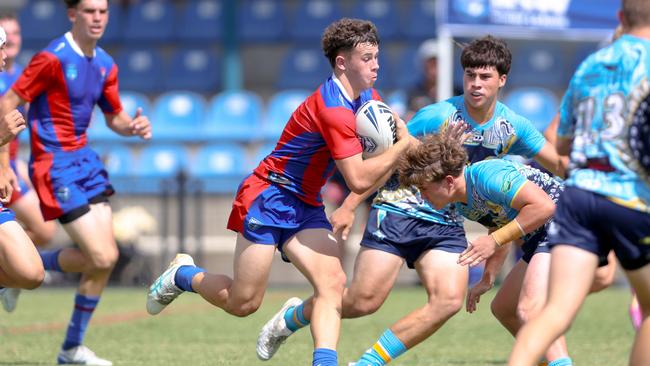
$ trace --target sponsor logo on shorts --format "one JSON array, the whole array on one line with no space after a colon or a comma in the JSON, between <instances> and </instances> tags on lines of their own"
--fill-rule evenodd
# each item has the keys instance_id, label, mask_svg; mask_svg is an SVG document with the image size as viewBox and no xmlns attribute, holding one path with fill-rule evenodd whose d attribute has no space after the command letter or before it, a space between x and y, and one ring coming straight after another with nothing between
<instances>
[{"instance_id":1,"label":"sponsor logo on shorts","mask_svg":"<svg viewBox=\"0 0 650 366\"><path fill-rule=\"evenodd\" d=\"M250 231L255 231L261 227L262 226L263 226L262 222L257 219L253 217L252 217L248 219L247 226Z\"/></svg>"},{"instance_id":2,"label":"sponsor logo on shorts","mask_svg":"<svg viewBox=\"0 0 650 366\"><path fill-rule=\"evenodd\" d=\"M61 202L65 202L69 200L70 196L70 193L69 188L64 186L65 187L59 187L56 192L57 199Z\"/></svg>"}]
</instances>

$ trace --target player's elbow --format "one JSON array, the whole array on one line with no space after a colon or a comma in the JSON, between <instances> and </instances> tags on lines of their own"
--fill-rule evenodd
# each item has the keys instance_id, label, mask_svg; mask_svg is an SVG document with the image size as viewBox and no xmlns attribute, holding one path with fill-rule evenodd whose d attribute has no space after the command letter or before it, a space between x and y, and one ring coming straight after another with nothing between
<instances>
[{"instance_id":1,"label":"player's elbow","mask_svg":"<svg viewBox=\"0 0 650 366\"><path fill-rule=\"evenodd\" d=\"M539 204L538 210L537 212L546 219L544 220L547 221L552 218L555 212L556 205L550 198Z\"/></svg>"},{"instance_id":2,"label":"player's elbow","mask_svg":"<svg viewBox=\"0 0 650 366\"><path fill-rule=\"evenodd\" d=\"M350 190L356 194L364 194L367 190L371 188L374 182L360 174L356 174L355 176L351 177L346 182Z\"/></svg>"}]
</instances>

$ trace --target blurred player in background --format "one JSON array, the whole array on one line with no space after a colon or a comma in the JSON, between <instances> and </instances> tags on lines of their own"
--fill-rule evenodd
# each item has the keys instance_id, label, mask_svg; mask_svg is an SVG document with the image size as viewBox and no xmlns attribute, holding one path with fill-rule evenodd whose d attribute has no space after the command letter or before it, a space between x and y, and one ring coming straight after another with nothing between
<instances>
[{"instance_id":1,"label":"blurred player in background","mask_svg":"<svg viewBox=\"0 0 650 366\"><path fill-rule=\"evenodd\" d=\"M3 205L9 201L13 190L17 189L15 176L12 170L0 171L0 294L4 295L9 292L14 292L18 288L32 289L37 287L42 283L44 276L44 268L39 256L31 240L20 225L16 222L14 213ZM2 142L1 150L8 151L7 143L26 127L23 115L15 109L0 110L0 138ZM7 58L6 45L7 35L0 25L0 76L5 69L5 62ZM10 311L15 308L14 296L3 297L2 300L4 308ZM8 166L8 159L1 162L4 166Z\"/></svg>"},{"instance_id":2,"label":"blurred player in background","mask_svg":"<svg viewBox=\"0 0 650 366\"><path fill-rule=\"evenodd\" d=\"M570 326L585 298L598 266L606 263L608 253L613 249L636 293L643 315L643 320L636 336L629 361L630 365L650 365L650 354L646 346L650 343L650 254L650 186L650 122L650 84L648 79L650 67L650 4L645 0L622 0L622 8L619 15L624 34L611 45L592 54L579 66L562 101L558 131L558 151L570 157L570 172L565 193L558 203L555 223L550 230L552 257L548 300L540 315L524 326L518 334L509 362L513 366L534 365L546 347Z\"/></svg>"},{"instance_id":3,"label":"blurred player in background","mask_svg":"<svg viewBox=\"0 0 650 366\"><path fill-rule=\"evenodd\" d=\"M412 141L403 123L396 115L398 142L380 156L362 160L362 147L356 135L355 111L366 101L380 97L373 87L378 75L379 36L372 22L345 18L328 25L322 36L322 47L334 73L311 95L292 114L275 148L241 184L233 205L227 228L237 232L233 279L223 274L211 274L195 266L190 255L179 254L167 270L151 285L146 310L155 315L184 291L196 292L214 305L235 316L246 316L256 311L262 302L276 248L308 279L314 290L311 330L314 342L313 365L330 366L338 364L337 347L340 326L341 300L346 279L340 260L342 249L332 232L332 227L326 218L320 191L335 167L340 171L348 187L355 192L364 192L389 171ZM283 308L294 314L297 323L305 325L301 304L288 301ZM257 352L260 358L267 359L272 355Z\"/></svg>"},{"instance_id":4,"label":"blurred player in background","mask_svg":"<svg viewBox=\"0 0 650 366\"><path fill-rule=\"evenodd\" d=\"M30 102L29 114L31 149L30 176L40 200L41 210L46 220L58 219L77 247L40 252L46 270L81 273L80 284L75 299L74 309L57 362L63 364L112 365L110 361L98 357L83 344L86 329L118 256L118 249L113 237L111 208L107 199L114 192L98 155L88 147L86 131L95 105L100 107L110 128L123 136L139 136L146 139L152 137L149 120L138 111L133 119L122 109L118 93L117 66L106 52L97 46L108 21L108 0L66 0L67 14L73 26L69 32L53 41L42 51L36 54L12 87L0 100L0 114ZM9 160L6 151L1 158ZM2 166L4 171L10 166Z\"/></svg>"}]
</instances>

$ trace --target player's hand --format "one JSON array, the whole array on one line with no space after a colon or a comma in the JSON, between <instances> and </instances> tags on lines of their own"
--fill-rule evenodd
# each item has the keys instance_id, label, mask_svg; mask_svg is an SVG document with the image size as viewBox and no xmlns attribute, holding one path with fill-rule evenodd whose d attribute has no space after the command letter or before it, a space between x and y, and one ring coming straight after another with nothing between
<instances>
[{"instance_id":1,"label":"player's hand","mask_svg":"<svg viewBox=\"0 0 650 366\"><path fill-rule=\"evenodd\" d=\"M336 235L340 234L342 240L347 240L349 233L353 225L355 217L355 212L343 206L341 206L334 211L330 217L329 220L332 225L334 234Z\"/></svg>"},{"instance_id":2,"label":"player's hand","mask_svg":"<svg viewBox=\"0 0 650 366\"><path fill-rule=\"evenodd\" d=\"M451 124L445 129L444 136L447 138L453 139L461 143L463 143L471 134L470 129L470 125L465 122L461 120L456 123Z\"/></svg>"},{"instance_id":3,"label":"player's hand","mask_svg":"<svg viewBox=\"0 0 650 366\"><path fill-rule=\"evenodd\" d=\"M130 126L132 134L139 136L146 140L150 139L152 137L152 133L151 126L150 122L146 116L142 115L142 108L138 107L136 111Z\"/></svg>"},{"instance_id":4,"label":"player's hand","mask_svg":"<svg viewBox=\"0 0 650 366\"><path fill-rule=\"evenodd\" d=\"M411 138L411 137L410 133L409 133L405 123L395 112L393 112L393 116L395 120L396 130L397 140L400 141L404 139L406 139Z\"/></svg>"},{"instance_id":5,"label":"player's hand","mask_svg":"<svg viewBox=\"0 0 650 366\"><path fill-rule=\"evenodd\" d=\"M493 238L489 235L485 235L478 238L470 243L468 241L468 248L460 254L458 261L459 265L468 265L471 267L476 266L494 254L497 245Z\"/></svg>"},{"instance_id":6,"label":"player's hand","mask_svg":"<svg viewBox=\"0 0 650 366\"><path fill-rule=\"evenodd\" d=\"M26 125L24 117L19 111L14 109L8 113L3 116L2 120L0 120L0 146L4 145L14 139L22 130L26 128Z\"/></svg>"},{"instance_id":7,"label":"player's hand","mask_svg":"<svg viewBox=\"0 0 650 366\"><path fill-rule=\"evenodd\" d=\"M14 191L20 191L16 176L12 168L7 167L0 171L0 202L4 204L9 202Z\"/></svg>"},{"instance_id":8,"label":"player's hand","mask_svg":"<svg viewBox=\"0 0 650 366\"><path fill-rule=\"evenodd\" d=\"M477 310L477 305L480 301L481 296L492 288L493 284L484 276L484 277L470 289L467 295L466 302L466 312L472 313Z\"/></svg>"}]
</instances>

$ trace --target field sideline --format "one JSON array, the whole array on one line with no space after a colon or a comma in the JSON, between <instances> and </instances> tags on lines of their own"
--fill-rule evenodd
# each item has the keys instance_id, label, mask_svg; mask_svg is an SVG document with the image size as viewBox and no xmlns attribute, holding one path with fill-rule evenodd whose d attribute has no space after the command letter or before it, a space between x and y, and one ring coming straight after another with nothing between
<instances>
[{"instance_id":1,"label":"field sideline","mask_svg":"<svg viewBox=\"0 0 650 366\"><path fill-rule=\"evenodd\" d=\"M308 331L304 330L289 340L272 361L263 363L257 360L255 353L255 342L259 329L290 295L306 295L306 290L269 290L260 311L248 318L240 319L228 316L204 302L199 296L185 294L156 318L148 316L144 309L146 291L142 289L109 288L101 300L85 343L100 356L112 360L115 365L279 365L287 366L308 365L311 361L311 339ZM17 310L11 314L0 312L0 365L50 365L55 363L56 354L62 341L72 305L74 290L70 289L45 289L23 292ZM504 365L513 340L489 313L489 305L494 289L481 302L477 313L470 315L463 311L453 318L435 335L392 364L419 366L442 365L457 366ZM633 334L627 314L627 306L630 296L627 288L613 288L589 297L568 338L569 349L576 365L626 365ZM340 364L346 366L348 361L354 361L380 334L387 326L426 299L423 288L403 288L395 290L378 313L361 319L344 321L339 349Z\"/></svg>"}]
</instances>

